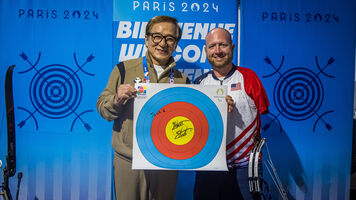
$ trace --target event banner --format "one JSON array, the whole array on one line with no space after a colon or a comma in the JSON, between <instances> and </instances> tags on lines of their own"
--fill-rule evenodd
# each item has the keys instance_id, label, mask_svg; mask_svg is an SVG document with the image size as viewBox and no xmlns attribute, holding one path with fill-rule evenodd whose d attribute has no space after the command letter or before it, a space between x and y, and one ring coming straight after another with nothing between
<instances>
[{"instance_id":1,"label":"event banner","mask_svg":"<svg viewBox=\"0 0 356 200\"><path fill-rule=\"evenodd\" d=\"M227 171L226 158L226 130L227 104L225 99L227 91L227 86L211 86L172 84L139 83L135 85L138 92L134 102L134 127L133 150L133 160L132 169L139 169L195 170L216 170Z\"/></svg>"},{"instance_id":2,"label":"event banner","mask_svg":"<svg viewBox=\"0 0 356 200\"><path fill-rule=\"evenodd\" d=\"M248 67L256 71L265 87L271 104L270 113L262 118L262 136L267 138L266 142L268 146L277 171L289 199L349 199L353 109L353 88L354 84L356 21L356 2L352 0L346 0L342 1L330 0L321 1L313 0L281 1L277 0L241 0L241 66ZM273 192L273 198L279 198L278 191L270 179L270 187ZM268 171L264 169L264 176L267 181L269 175Z\"/></svg>"},{"instance_id":3,"label":"event banner","mask_svg":"<svg viewBox=\"0 0 356 200\"><path fill-rule=\"evenodd\" d=\"M111 199L112 161L111 135L112 131L112 126L100 117L96 110L96 100L105 86L112 67L111 56L112 0L91 0L83 1L63 0L59 1L53 0L0 0L0 68L1 72L0 81L1 122L0 139L0 158L6 167L5 159L7 152L6 121L4 97L4 84L5 72L10 65L15 65L13 76L14 106L16 134L16 172L22 172L18 199ZM12 198L16 197L18 179L16 173L9 181ZM3 183L2 168L0 178Z\"/></svg>"},{"instance_id":4,"label":"event banner","mask_svg":"<svg viewBox=\"0 0 356 200\"><path fill-rule=\"evenodd\" d=\"M226 29L232 34L234 43L237 43L238 29L237 19L238 15L238 6L237 1L233 0L224 1L220 0L206 0L202 1L192 0L179 1L181 0L159 1L114 0L113 21L113 58L114 64L129 59L145 56L146 49L145 42L145 28L148 21L153 17L159 15L166 15L176 17L182 30L182 37L178 44L176 51L173 55L177 63L177 68L185 74L192 81L204 72L209 71L211 68L206 58L206 54L204 49L205 43L205 37L208 31L216 27L221 27ZM235 48L234 57L235 62L237 59L237 51Z\"/></svg>"}]
</instances>

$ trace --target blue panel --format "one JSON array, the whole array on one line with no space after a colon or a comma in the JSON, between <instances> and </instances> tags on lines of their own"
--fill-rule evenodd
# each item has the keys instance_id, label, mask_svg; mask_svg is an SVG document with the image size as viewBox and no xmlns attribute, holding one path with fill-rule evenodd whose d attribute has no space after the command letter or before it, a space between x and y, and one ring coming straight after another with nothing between
<instances>
[{"instance_id":1,"label":"blue panel","mask_svg":"<svg viewBox=\"0 0 356 200\"><path fill-rule=\"evenodd\" d=\"M349 190L351 146L352 136L353 85L354 81L356 21L356 3L350 0L341 2L333 0L321 1L316 0L282 1L273 0L265 1L241 1L241 65L248 67L257 72L266 89L271 104L270 114L264 117L262 126L272 155L283 183L287 187L290 197L301 199L347 199Z\"/></svg>"},{"instance_id":2,"label":"blue panel","mask_svg":"<svg viewBox=\"0 0 356 200\"><path fill-rule=\"evenodd\" d=\"M103 121L96 111L96 100L105 86L109 75L112 69L111 53L112 11L112 0L99 0L79 1L65 0L61 1L35 0L31 1L23 0L14 1L4 0L0 4L0 62L1 76L0 81L4 82L4 75L8 66L15 64L14 77L14 96L17 146L17 172L23 172L23 177L19 199L33 199L37 197L41 199L111 199L111 185L112 151L110 143L111 139L111 124ZM0 139L0 159L4 161L6 150L6 123L2 123ZM15 195L17 182L15 177L10 179L11 191ZM5 122L4 107L4 102L1 98L1 121ZM4 95L2 83L0 91Z\"/></svg>"}]
</instances>

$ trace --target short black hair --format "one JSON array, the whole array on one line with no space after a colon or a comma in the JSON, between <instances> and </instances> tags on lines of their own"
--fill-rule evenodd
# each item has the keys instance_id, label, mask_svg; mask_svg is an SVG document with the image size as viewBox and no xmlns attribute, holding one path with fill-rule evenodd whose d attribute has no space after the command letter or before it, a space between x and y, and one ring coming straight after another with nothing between
<instances>
[{"instance_id":1,"label":"short black hair","mask_svg":"<svg viewBox=\"0 0 356 200\"><path fill-rule=\"evenodd\" d=\"M163 15L159 15L161 16L156 16L150 19L150 20L146 26L146 31L145 33L147 37L149 35L152 28L154 24L160 23L163 22L168 22L173 24L177 27L177 31L178 35L177 40L178 41L180 40L182 35L182 31L180 27L179 28L177 19L169 16Z\"/></svg>"}]
</instances>

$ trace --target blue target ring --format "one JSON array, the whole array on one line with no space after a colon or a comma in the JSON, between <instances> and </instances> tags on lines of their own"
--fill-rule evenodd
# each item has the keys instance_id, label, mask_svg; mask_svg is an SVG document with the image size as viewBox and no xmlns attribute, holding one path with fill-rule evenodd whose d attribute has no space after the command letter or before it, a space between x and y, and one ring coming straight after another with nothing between
<instances>
[{"instance_id":1,"label":"blue target ring","mask_svg":"<svg viewBox=\"0 0 356 200\"><path fill-rule=\"evenodd\" d=\"M138 145L142 153L147 160L158 167L170 169L193 169L202 167L210 163L214 159L220 148L223 136L223 121L220 112L212 100L202 92L191 88L181 87L175 87L162 90L149 99L142 108L137 118L136 131L136 137ZM163 107L174 102L186 102L192 104L198 108L204 113L209 125L209 135L205 145L201 151L194 156L187 159L183 159L181 160L169 158L158 151L153 142L151 136L151 125L156 113Z\"/></svg>"},{"instance_id":2,"label":"blue target ring","mask_svg":"<svg viewBox=\"0 0 356 200\"><path fill-rule=\"evenodd\" d=\"M53 64L45 67L38 71L34 77L31 81L29 92L31 102L35 108L37 108L38 112L44 116L54 119L64 118L74 112L80 104L82 96L82 87L81 82L78 76L75 71L64 65L58 64Z\"/></svg>"}]
</instances>

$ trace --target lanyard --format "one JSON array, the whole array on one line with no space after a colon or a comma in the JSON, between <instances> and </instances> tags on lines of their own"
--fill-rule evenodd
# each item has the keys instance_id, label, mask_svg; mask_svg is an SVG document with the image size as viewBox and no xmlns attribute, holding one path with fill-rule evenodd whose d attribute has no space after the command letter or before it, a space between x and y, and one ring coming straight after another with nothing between
<instances>
[{"instance_id":1,"label":"lanyard","mask_svg":"<svg viewBox=\"0 0 356 200\"><path fill-rule=\"evenodd\" d=\"M148 83L150 82L149 78L149 74L148 70L147 61L145 57L143 57L143 66L144 76L144 80L147 84ZM174 82L174 71L172 67L170 70L170 76L169 74L170 80L170 84L173 84Z\"/></svg>"}]
</instances>

